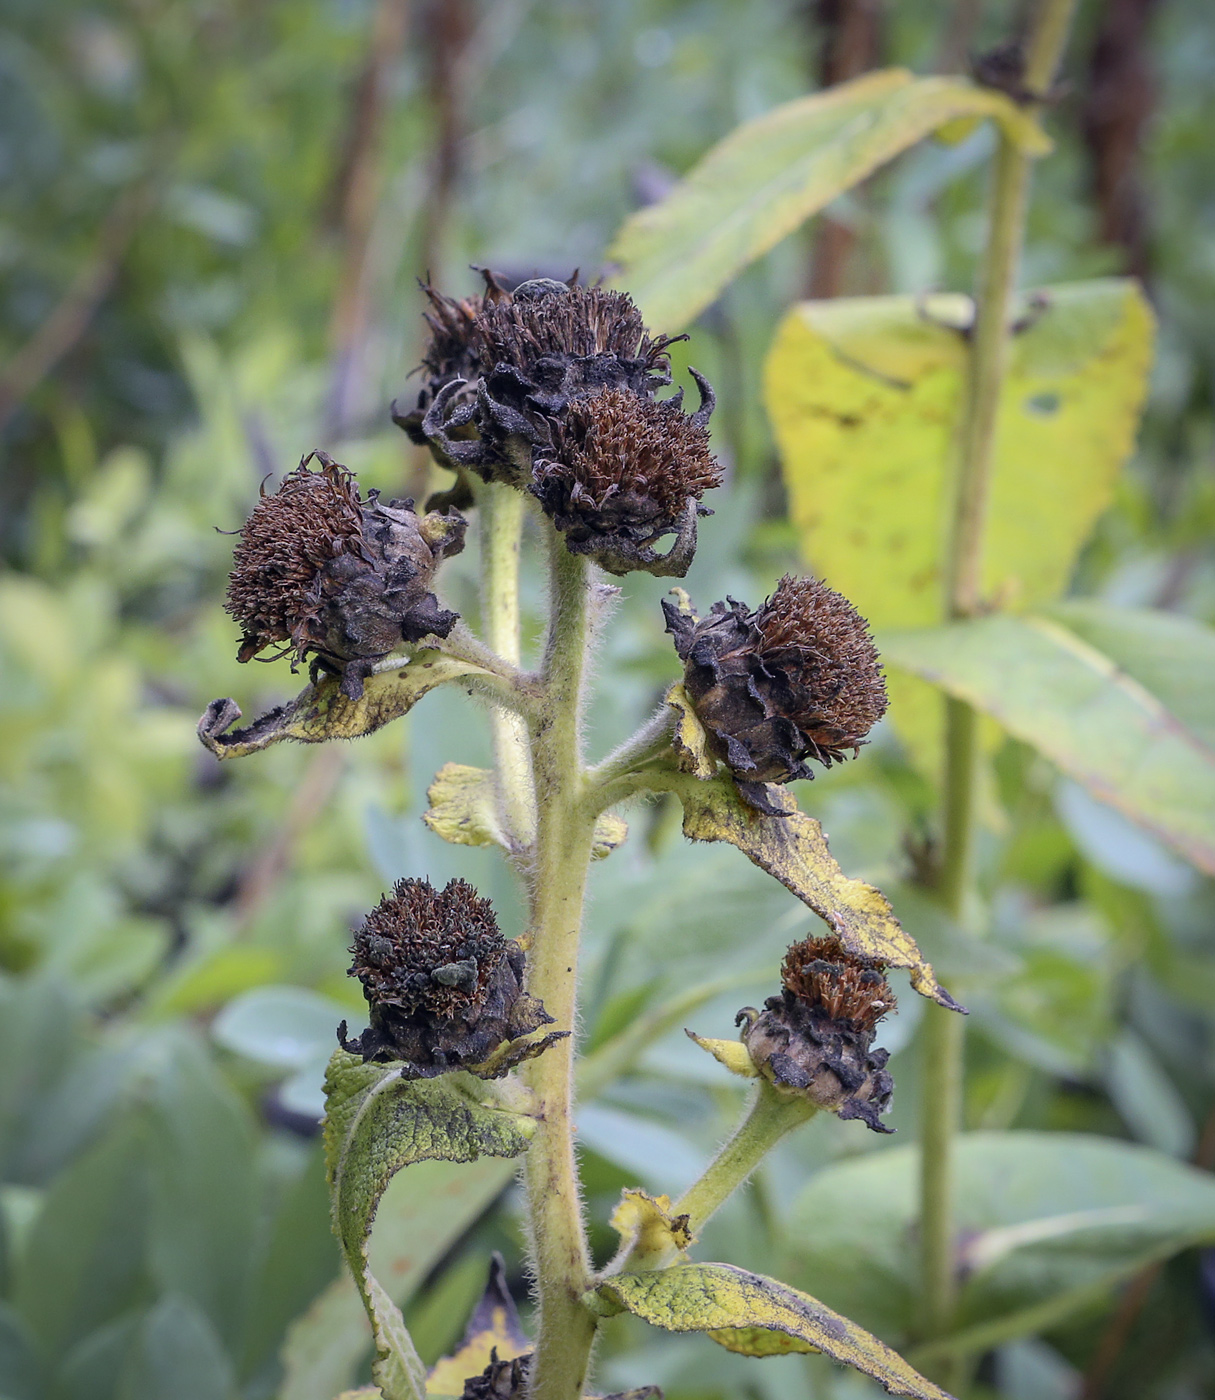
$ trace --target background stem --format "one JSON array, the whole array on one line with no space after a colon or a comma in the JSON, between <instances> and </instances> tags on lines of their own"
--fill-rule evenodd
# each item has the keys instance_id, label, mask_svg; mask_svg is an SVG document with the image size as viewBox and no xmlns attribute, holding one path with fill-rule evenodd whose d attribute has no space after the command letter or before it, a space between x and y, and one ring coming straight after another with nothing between
<instances>
[{"instance_id":1,"label":"background stem","mask_svg":"<svg viewBox=\"0 0 1215 1400\"><path fill-rule=\"evenodd\" d=\"M487 644L499 657L517 667L520 661L519 559L525 502L519 490L489 482L478 490L481 531L480 549L482 624ZM532 788L531 758L526 726L521 716L500 706L491 708L490 724L494 755L499 818L515 849L529 848L535 837L535 809Z\"/></svg>"},{"instance_id":2,"label":"background stem","mask_svg":"<svg viewBox=\"0 0 1215 1400\"><path fill-rule=\"evenodd\" d=\"M946 564L946 613L951 620L974 616L982 606L983 549L998 408L1006 366L1011 302L1023 244L1031 160L1001 134L994 166L988 241L979 278L962 422L950 544ZM954 1263L954 1144L962 1119L964 1022L932 1005L927 1008L923 1037L920 1229L924 1335L931 1340L951 1330L956 1307L957 1278ZM978 716L966 703L950 698L945 703L944 841L938 891L947 914L964 926L971 898L979 743ZM1075 0L1040 0L1026 48L1025 88L1044 96L1053 82L1072 17ZM959 1373L939 1376L946 1385Z\"/></svg>"},{"instance_id":3,"label":"background stem","mask_svg":"<svg viewBox=\"0 0 1215 1400\"><path fill-rule=\"evenodd\" d=\"M583 681L589 637L590 565L569 553L562 537L554 532L551 544L551 617L544 667L545 697L532 729L532 751L537 799L537 827L531 889L531 946L529 952L529 991L543 1001L557 1028L575 1031L577 963L583 901L595 822L583 799L580 735ZM591 1281L574 1147L572 1109L575 1038L573 1034L527 1065L527 1079L538 1100L540 1127L526 1158L525 1179L528 1193L534 1266L540 1310L531 1393L539 1400L580 1400L589 1363L596 1321L580 1300Z\"/></svg>"}]
</instances>

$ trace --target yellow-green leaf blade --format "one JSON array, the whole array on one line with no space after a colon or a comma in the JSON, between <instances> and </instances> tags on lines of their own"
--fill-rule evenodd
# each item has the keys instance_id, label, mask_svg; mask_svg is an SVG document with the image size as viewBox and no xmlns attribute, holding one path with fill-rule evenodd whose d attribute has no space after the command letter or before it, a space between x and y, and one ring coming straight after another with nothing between
<instances>
[{"instance_id":1,"label":"yellow-green leaf blade","mask_svg":"<svg viewBox=\"0 0 1215 1400\"><path fill-rule=\"evenodd\" d=\"M617 1275L602 1285L596 1293L603 1304L620 1307L660 1328L676 1332L705 1332L731 1349L754 1355L778 1354L782 1350L820 1350L837 1362L849 1365L878 1381L890 1394L928 1400L948 1400L946 1393L920 1375L893 1350L860 1327L810 1297L775 1280L724 1264L682 1264L653 1272ZM758 1339L760 1333L775 1334L771 1341Z\"/></svg>"},{"instance_id":2,"label":"yellow-green leaf blade","mask_svg":"<svg viewBox=\"0 0 1215 1400\"><path fill-rule=\"evenodd\" d=\"M243 729L232 730L230 726L242 716L239 707L230 699L212 701L198 723L199 740L220 759L244 756L285 740L315 744L334 739L350 739L369 734L407 713L423 696L438 685L485 673L475 666L427 649L411 656L395 659L365 679L363 696L354 701L341 693L339 678L330 675L305 688L292 702L268 712Z\"/></svg>"},{"instance_id":3,"label":"yellow-green leaf blade","mask_svg":"<svg viewBox=\"0 0 1215 1400\"><path fill-rule=\"evenodd\" d=\"M664 200L633 215L622 228L609 254L624 270L617 281L635 297L650 325L667 332L681 329L715 298L732 277L840 194L938 128L960 117L995 117L1022 147L1040 154L1048 147L1035 122L1002 94L958 78L914 78L907 70L893 69L870 74L782 106L742 126L713 148Z\"/></svg>"},{"instance_id":4,"label":"yellow-green leaf blade","mask_svg":"<svg viewBox=\"0 0 1215 1400\"><path fill-rule=\"evenodd\" d=\"M1039 750L1090 792L1171 844L1203 871L1215 874L1215 752L1183 725L1151 693L1074 632L1049 618L998 616L945 627L881 635L879 643L887 659L993 716L1008 732Z\"/></svg>"},{"instance_id":5,"label":"yellow-green leaf blade","mask_svg":"<svg viewBox=\"0 0 1215 1400\"><path fill-rule=\"evenodd\" d=\"M370 1232L381 1197L395 1173L411 1163L435 1160L469 1162L483 1156L512 1158L526 1151L536 1120L496 1103L497 1090L463 1072L421 1080L402 1079L399 1066L364 1064L358 1057L339 1050L333 1055L326 1077L325 1157L330 1178L334 1229L371 1321L378 1356L372 1373L386 1400L420 1400L425 1392L425 1374L397 1307L370 1271L367 1251Z\"/></svg>"},{"instance_id":6,"label":"yellow-green leaf blade","mask_svg":"<svg viewBox=\"0 0 1215 1400\"><path fill-rule=\"evenodd\" d=\"M724 840L736 846L755 864L769 873L820 916L851 951L872 961L908 969L914 990L953 1010L962 1009L936 980L931 965L922 956L913 938L901 927L883 893L862 881L847 876L834 858L818 821L799 811L793 798L784 789L769 785L769 801L784 804L786 812L776 817L762 814L745 804L729 779L703 781L686 774L668 779L668 787L677 792L684 807L683 832L692 840Z\"/></svg>"}]
</instances>

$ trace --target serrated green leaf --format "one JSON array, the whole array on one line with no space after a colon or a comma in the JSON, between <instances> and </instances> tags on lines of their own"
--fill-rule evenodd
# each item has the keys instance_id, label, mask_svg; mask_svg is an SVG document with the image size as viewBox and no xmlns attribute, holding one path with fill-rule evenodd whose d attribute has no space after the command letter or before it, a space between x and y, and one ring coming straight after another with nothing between
<instances>
[{"instance_id":1,"label":"serrated green leaf","mask_svg":"<svg viewBox=\"0 0 1215 1400\"><path fill-rule=\"evenodd\" d=\"M684 808L683 834L696 841L729 841L781 883L824 920L847 948L857 955L888 966L908 969L913 989L951 1009L961 1009L942 987L910 935L900 926L885 895L865 882L846 876L831 853L820 823L799 810L793 796L780 786L768 785L769 802L785 806L782 815L764 815L744 802L731 779L724 777L703 781L687 774L669 774L661 781L679 796Z\"/></svg>"},{"instance_id":2,"label":"serrated green leaf","mask_svg":"<svg viewBox=\"0 0 1215 1400\"><path fill-rule=\"evenodd\" d=\"M199 740L220 759L244 756L285 740L316 744L335 739L350 739L369 734L407 713L427 692L443 684L486 673L477 667L431 650L421 650L409 656L391 659L366 678L362 697L355 702L341 693L339 677L327 676L305 688L295 699L266 713L244 728L231 731L230 726L242 716L239 707L230 699L212 701L198 723Z\"/></svg>"},{"instance_id":3,"label":"serrated green leaf","mask_svg":"<svg viewBox=\"0 0 1215 1400\"><path fill-rule=\"evenodd\" d=\"M943 548L947 537L952 455L969 351L959 330L973 314L968 297L946 296L842 299L804 304L791 310L777 333L765 367L765 402L775 430L795 525L806 561L832 586L845 594L876 629L934 625L943 615ZM1151 360L1153 320L1137 282L1108 279L1041 289L1021 302L1030 325L1012 338L997 422L982 583L985 597L1016 611L1058 596L1066 587L1077 553L1112 496L1121 467L1132 447ZM892 721L924 765L936 769L940 705L923 684L897 671L890 676Z\"/></svg>"},{"instance_id":4,"label":"serrated green leaf","mask_svg":"<svg viewBox=\"0 0 1215 1400\"><path fill-rule=\"evenodd\" d=\"M785 1351L819 1350L840 1363L849 1365L878 1381L891 1394L929 1400L949 1400L945 1393L918 1373L884 1343L808 1295L772 1279L725 1264L682 1264L652 1272L616 1275L601 1285L594 1295L602 1306L628 1311L659 1327L676 1332L704 1332L728 1349L750 1355L770 1355Z\"/></svg>"},{"instance_id":5,"label":"serrated green leaf","mask_svg":"<svg viewBox=\"0 0 1215 1400\"><path fill-rule=\"evenodd\" d=\"M890 661L971 704L997 720L1007 731L1044 754L1095 796L1162 838L1204 871L1215 874L1215 751L1201 742L1140 684L1073 632L1047 617L996 616L939 628L879 635L879 646Z\"/></svg>"},{"instance_id":6,"label":"serrated green leaf","mask_svg":"<svg viewBox=\"0 0 1215 1400\"><path fill-rule=\"evenodd\" d=\"M372 1373L386 1400L422 1400L426 1376L398 1309L368 1267L368 1240L379 1202L390 1180L404 1165L431 1160L470 1162L482 1156L512 1158L526 1151L536 1120L501 1105L504 1090L462 1072L421 1080L404 1080L399 1066L364 1064L358 1057L337 1050L326 1074L325 1154L330 1178L334 1228L371 1321L378 1355Z\"/></svg>"},{"instance_id":7,"label":"serrated green leaf","mask_svg":"<svg viewBox=\"0 0 1215 1400\"><path fill-rule=\"evenodd\" d=\"M1040 155L1050 147L1035 121L1002 94L959 78L916 78L903 68L873 73L783 105L740 127L712 149L665 199L633 215L621 229L608 255L623 268L617 282L634 296L651 326L667 332L680 330L713 301L733 276L839 195L943 125L965 116L993 117L1022 148Z\"/></svg>"}]
</instances>

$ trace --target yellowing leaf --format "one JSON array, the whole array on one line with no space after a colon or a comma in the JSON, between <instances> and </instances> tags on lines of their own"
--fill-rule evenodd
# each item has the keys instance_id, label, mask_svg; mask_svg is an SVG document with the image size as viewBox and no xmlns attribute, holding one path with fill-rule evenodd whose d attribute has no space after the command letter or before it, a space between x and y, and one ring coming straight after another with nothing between
<instances>
[{"instance_id":1,"label":"yellowing leaf","mask_svg":"<svg viewBox=\"0 0 1215 1400\"><path fill-rule=\"evenodd\" d=\"M668 1195L651 1196L641 1189L625 1189L609 1221L621 1238L621 1253L627 1255L636 1251L645 1255L667 1256L671 1252L682 1254L695 1242L689 1228L689 1218L686 1214L672 1215L672 1203Z\"/></svg>"},{"instance_id":2,"label":"yellowing leaf","mask_svg":"<svg viewBox=\"0 0 1215 1400\"><path fill-rule=\"evenodd\" d=\"M675 710L678 717L675 730L672 736L672 743L681 769L701 779L713 778L717 771L717 763L709 753L706 733L681 682L670 687L665 698L667 704Z\"/></svg>"},{"instance_id":3,"label":"yellowing leaf","mask_svg":"<svg viewBox=\"0 0 1215 1400\"><path fill-rule=\"evenodd\" d=\"M777 1281L725 1264L681 1264L653 1272L618 1275L604 1282L593 1296L604 1311L626 1310L656 1326L675 1332L704 1332L728 1349L750 1355L771 1355L786 1351L820 1350L837 1362L849 1365L878 1381L890 1394L928 1400L949 1400L945 1392L923 1377L889 1347L863 1329L812 1298Z\"/></svg>"},{"instance_id":4,"label":"yellowing leaf","mask_svg":"<svg viewBox=\"0 0 1215 1400\"><path fill-rule=\"evenodd\" d=\"M488 770L448 762L439 770L427 792L430 807L422 818L431 830L448 842L476 846L496 845L514 853L498 818L493 773ZM595 823L592 858L603 859L624 842L628 834L628 824L618 816L606 812Z\"/></svg>"},{"instance_id":5,"label":"yellowing leaf","mask_svg":"<svg viewBox=\"0 0 1215 1400\"><path fill-rule=\"evenodd\" d=\"M965 116L996 119L1022 148L1040 155L1050 147L1036 122L1004 95L959 78L917 78L904 69L876 72L785 104L740 127L713 148L665 199L634 214L620 230L609 255L624 269L617 282L636 298L649 324L665 332L678 331L711 303L732 277L844 191L940 127Z\"/></svg>"},{"instance_id":6,"label":"yellowing leaf","mask_svg":"<svg viewBox=\"0 0 1215 1400\"><path fill-rule=\"evenodd\" d=\"M793 518L807 559L824 580L850 598L876 629L935 624L943 615L942 570L951 455L968 349L962 334L936 321L965 324L970 317L968 298L928 298L922 306L907 297L848 299L798 305L783 322L767 361L765 396L780 448ZM1136 282L1112 279L1044 289L1030 326L1013 337L997 427L983 585L987 597L1017 609L1055 597L1066 585L1076 554L1112 495L1120 467L1131 449L1150 366L1153 324L1150 310Z\"/></svg>"},{"instance_id":7,"label":"yellowing leaf","mask_svg":"<svg viewBox=\"0 0 1215 1400\"><path fill-rule=\"evenodd\" d=\"M702 1037L687 1029L687 1036L731 1072L743 1078L756 1078L760 1072L755 1065L745 1045L739 1040Z\"/></svg>"},{"instance_id":8,"label":"yellowing leaf","mask_svg":"<svg viewBox=\"0 0 1215 1400\"><path fill-rule=\"evenodd\" d=\"M845 875L830 851L820 823L799 810L793 797L783 787L767 785L768 801L784 807L783 815L763 815L744 803L730 779L701 781L684 774L669 774L664 780L666 787L679 795L684 809L683 834L694 840L723 840L735 845L755 864L769 873L820 916L853 954L890 966L908 968L913 989L952 1010L963 1010L936 980L931 965L924 959L911 936L900 926L885 896L873 886Z\"/></svg>"},{"instance_id":9,"label":"yellowing leaf","mask_svg":"<svg viewBox=\"0 0 1215 1400\"><path fill-rule=\"evenodd\" d=\"M1094 795L1158 835L1207 873L1215 874L1215 750L1182 724L1155 696L1077 634L1050 618L996 616L940 628L882 634L878 643L890 660L989 714L1013 735L1039 750Z\"/></svg>"},{"instance_id":10,"label":"yellowing leaf","mask_svg":"<svg viewBox=\"0 0 1215 1400\"><path fill-rule=\"evenodd\" d=\"M367 1252L368 1239L379 1202L390 1180L403 1166L427 1160L472 1161L481 1156L514 1157L526 1151L536 1120L502 1105L503 1091L460 1071L427 1080L404 1080L396 1066L361 1063L358 1057L339 1050L333 1055L326 1077L325 1155L330 1180L334 1229L372 1324L377 1354L372 1373L386 1400L423 1400L426 1376L398 1309L370 1271Z\"/></svg>"},{"instance_id":11,"label":"yellowing leaf","mask_svg":"<svg viewBox=\"0 0 1215 1400\"><path fill-rule=\"evenodd\" d=\"M505 1270L501 1256L496 1253L492 1256L488 1285L470 1319L458 1348L453 1354L438 1361L427 1377L427 1393L432 1396L462 1396L466 1380L481 1375L490 1364L494 1352L499 1360L508 1360L525 1354L531 1350L531 1342L523 1332L516 1307L506 1285Z\"/></svg>"},{"instance_id":12,"label":"yellowing leaf","mask_svg":"<svg viewBox=\"0 0 1215 1400\"><path fill-rule=\"evenodd\" d=\"M200 741L220 759L243 756L284 740L312 743L360 737L407 713L428 691L439 685L486 673L475 667L432 650L421 650L409 657L395 658L365 680L363 696L356 702L341 694L338 677L328 676L309 686L288 704L271 710L243 729L227 732L242 713L232 699L213 700L198 723Z\"/></svg>"}]
</instances>

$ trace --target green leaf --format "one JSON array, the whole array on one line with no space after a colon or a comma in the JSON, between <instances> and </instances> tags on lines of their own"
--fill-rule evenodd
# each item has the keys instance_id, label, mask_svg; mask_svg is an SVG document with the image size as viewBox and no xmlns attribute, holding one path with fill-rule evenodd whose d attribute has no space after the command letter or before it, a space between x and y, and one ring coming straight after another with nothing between
<instances>
[{"instance_id":1,"label":"green leaf","mask_svg":"<svg viewBox=\"0 0 1215 1400\"><path fill-rule=\"evenodd\" d=\"M492 1085L462 1071L426 1080L404 1080L398 1067L363 1063L355 1056L336 1051L326 1077L327 1112L324 1137L336 1233L372 1323L378 1356L372 1373L387 1400L419 1400L425 1389L425 1374L396 1305L370 1271L366 1248L378 1204L391 1178L405 1165L430 1160L469 1162L483 1156L513 1158L525 1152L537 1125L534 1119L503 1104L512 1086Z\"/></svg>"},{"instance_id":2,"label":"green leaf","mask_svg":"<svg viewBox=\"0 0 1215 1400\"><path fill-rule=\"evenodd\" d=\"M1135 680L1073 632L1049 618L996 616L939 628L879 635L879 644L888 660L970 703L997 720L1010 733L1040 751L1094 795L1171 844L1200 869L1215 875L1215 754Z\"/></svg>"},{"instance_id":3,"label":"green leaf","mask_svg":"<svg viewBox=\"0 0 1215 1400\"><path fill-rule=\"evenodd\" d=\"M515 1170L513 1161L483 1157L475 1162L460 1165L438 1161L417 1163L390 1183L377 1211L370 1251L373 1272L384 1281L394 1303L402 1307L450 1246L507 1186ZM282 1352L284 1377L279 1400L326 1400L353 1384L358 1364L372 1344L371 1328L352 1277L345 1273L322 1292L289 1331Z\"/></svg>"},{"instance_id":4,"label":"green leaf","mask_svg":"<svg viewBox=\"0 0 1215 1400\"><path fill-rule=\"evenodd\" d=\"M213 700L198 723L199 740L220 759L244 756L285 740L316 744L334 739L350 739L369 734L407 713L430 690L445 683L488 674L479 668L432 650L421 650L408 657L391 658L365 680L363 696L355 702L341 693L339 677L329 675L304 689L294 700L265 714L243 729L230 730L230 726L241 717L241 711L232 699Z\"/></svg>"},{"instance_id":5,"label":"green leaf","mask_svg":"<svg viewBox=\"0 0 1215 1400\"><path fill-rule=\"evenodd\" d=\"M259 1217L254 1126L246 1104L226 1083L201 1045L183 1040L173 1050L155 1082L147 1122L147 1153L153 1184L149 1262L162 1291L186 1298L202 1310L226 1346L236 1355L242 1342L252 1286L253 1248Z\"/></svg>"},{"instance_id":6,"label":"green leaf","mask_svg":"<svg viewBox=\"0 0 1215 1400\"><path fill-rule=\"evenodd\" d=\"M149 1189L143 1141L130 1115L120 1118L104 1137L57 1177L47 1194L14 1270L13 1299L46 1358L58 1357L72 1344L133 1306L148 1289L145 1256Z\"/></svg>"},{"instance_id":7,"label":"green leaf","mask_svg":"<svg viewBox=\"0 0 1215 1400\"><path fill-rule=\"evenodd\" d=\"M920 1375L884 1343L814 1299L775 1280L724 1264L682 1264L652 1272L618 1275L604 1282L591 1296L612 1311L624 1309L652 1324L673 1332L704 1332L727 1349L749 1355L771 1355L786 1351L818 1351L877 1380L890 1394L932 1400L949 1400L945 1393Z\"/></svg>"},{"instance_id":8,"label":"green leaf","mask_svg":"<svg viewBox=\"0 0 1215 1400\"><path fill-rule=\"evenodd\" d=\"M427 792L429 808L423 815L424 822L434 833L450 843L477 846L496 846L515 854L499 820L493 772L449 761L439 770ZM628 829L626 821L611 813L604 813L595 823L592 856L596 859L603 859L627 839Z\"/></svg>"},{"instance_id":9,"label":"green leaf","mask_svg":"<svg viewBox=\"0 0 1215 1400\"><path fill-rule=\"evenodd\" d=\"M923 958L913 940L899 924L885 896L874 887L845 875L831 854L820 823L799 810L793 797L783 788L768 784L769 801L784 806L783 815L763 815L742 801L733 782L726 777L705 781L686 774L664 776L663 783L678 794L684 808L683 834L696 841L729 841L809 906L855 954L889 966L908 968L913 989L953 1010L961 1009L937 982L930 964Z\"/></svg>"},{"instance_id":10,"label":"green leaf","mask_svg":"<svg viewBox=\"0 0 1215 1400\"><path fill-rule=\"evenodd\" d=\"M1151 1261L1215 1236L1215 1178L1147 1148L1091 1134L1020 1132L966 1133L957 1144L957 1225L961 1241L958 1347L985 1346L1035 1331L1045 1317L1060 1318ZM819 1171L797 1199L785 1224L789 1254L785 1272L896 1343L911 1335L918 1319L918 1150L901 1146Z\"/></svg>"},{"instance_id":11,"label":"green leaf","mask_svg":"<svg viewBox=\"0 0 1215 1400\"><path fill-rule=\"evenodd\" d=\"M944 615L942 548L947 535L953 448L969 349L959 330L973 316L970 298L947 294L917 301L909 297L843 299L802 304L789 313L777 334L765 368L765 400L777 437L794 524L807 562L832 586L845 594L876 629L933 625ZM1113 496L1118 474L1132 447L1151 360L1153 321L1146 299L1134 281L1111 279L1048 288L1028 295L1029 327L1013 337L998 414L982 583L985 596L1015 610L1049 600L1064 591L1079 549ZM926 766L933 766L940 724L937 699L913 678L897 673L890 676L893 722Z\"/></svg>"},{"instance_id":12,"label":"green leaf","mask_svg":"<svg viewBox=\"0 0 1215 1400\"><path fill-rule=\"evenodd\" d=\"M1111 660L1164 704L1168 711L1210 749L1215 752L1215 630L1195 619L1160 610L1123 608L1089 600L1070 600L1052 606L1047 613Z\"/></svg>"},{"instance_id":13,"label":"green leaf","mask_svg":"<svg viewBox=\"0 0 1215 1400\"><path fill-rule=\"evenodd\" d=\"M172 1296L161 1299L144 1319L120 1380L115 1400L235 1400L236 1388L232 1364L206 1315L187 1299Z\"/></svg>"},{"instance_id":14,"label":"green leaf","mask_svg":"<svg viewBox=\"0 0 1215 1400\"><path fill-rule=\"evenodd\" d=\"M683 328L716 297L734 275L842 193L941 126L963 116L993 117L1022 148L1040 155L1050 147L1034 120L1001 94L958 78L916 78L907 70L893 69L874 73L785 104L740 127L713 148L665 199L633 215L621 229L608 255L624 269L617 281L636 298L648 323L668 333Z\"/></svg>"}]
</instances>

